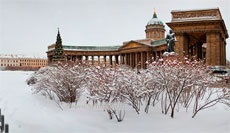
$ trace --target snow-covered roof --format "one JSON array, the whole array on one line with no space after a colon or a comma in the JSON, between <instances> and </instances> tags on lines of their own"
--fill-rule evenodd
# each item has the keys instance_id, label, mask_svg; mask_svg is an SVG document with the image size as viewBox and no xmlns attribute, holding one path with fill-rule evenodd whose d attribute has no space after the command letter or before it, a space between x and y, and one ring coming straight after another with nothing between
<instances>
[{"instance_id":1,"label":"snow-covered roof","mask_svg":"<svg viewBox=\"0 0 230 133\"><path fill-rule=\"evenodd\" d=\"M145 44L151 44L151 42L155 41L155 40L151 38L147 38L145 39L131 40L132 41L133 41ZM125 41L127 42L123 42L123 45L125 45L131 41Z\"/></svg>"},{"instance_id":2,"label":"snow-covered roof","mask_svg":"<svg viewBox=\"0 0 230 133\"><path fill-rule=\"evenodd\" d=\"M166 39L164 37L163 39L157 40L152 42L151 45L154 46L160 46L166 44Z\"/></svg>"},{"instance_id":3,"label":"snow-covered roof","mask_svg":"<svg viewBox=\"0 0 230 133\"><path fill-rule=\"evenodd\" d=\"M219 8L213 8L211 9L204 9L188 10L174 10L170 13L172 13L172 22L183 21L196 21L213 20L222 20L222 18L221 14L219 10Z\"/></svg>"},{"instance_id":4,"label":"snow-covered roof","mask_svg":"<svg viewBox=\"0 0 230 133\"><path fill-rule=\"evenodd\" d=\"M179 10L173 10L170 12L181 12L194 11L207 10L219 10L219 8L217 7L213 8L203 8L197 9L193 9Z\"/></svg>"},{"instance_id":5,"label":"snow-covered roof","mask_svg":"<svg viewBox=\"0 0 230 133\"><path fill-rule=\"evenodd\" d=\"M120 46L69 46L63 45L63 49L65 50L78 51L107 51L110 50L108 51L118 50L119 47L120 49Z\"/></svg>"},{"instance_id":6,"label":"snow-covered roof","mask_svg":"<svg viewBox=\"0 0 230 133\"><path fill-rule=\"evenodd\" d=\"M44 58L39 57L31 56L20 54L0 54L0 58L13 58L11 59L19 58L17 59L22 58L26 58L29 59L27 58L34 59L47 59L43 57Z\"/></svg>"},{"instance_id":7,"label":"snow-covered roof","mask_svg":"<svg viewBox=\"0 0 230 133\"><path fill-rule=\"evenodd\" d=\"M147 25L164 25L162 21L160 19L156 18L152 18L152 19L148 21Z\"/></svg>"},{"instance_id":8,"label":"snow-covered roof","mask_svg":"<svg viewBox=\"0 0 230 133\"><path fill-rule=\"evenodd\" d=\"M156 13L155 10L152 18L152 19L148 21L147 26L150 25L164 25L162 21L159 19L158 18Z\"/></svg>"}]
</instances>

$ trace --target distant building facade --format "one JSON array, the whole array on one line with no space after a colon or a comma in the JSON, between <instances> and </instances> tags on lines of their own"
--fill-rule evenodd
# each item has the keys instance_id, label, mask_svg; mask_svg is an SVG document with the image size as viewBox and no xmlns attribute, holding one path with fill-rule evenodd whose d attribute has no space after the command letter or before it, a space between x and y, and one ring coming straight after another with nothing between
<instances>
[{"instance_id":1,"label":"distant building facade","mask_svg":"<svg viewBox=\"0 0 230 133\"><path fill-rule=\"evenodd\" d=\"M59 30L58 29L58 33L56 43L49 46L48 47L47 55L48 59L48 64L52 64L58 61L66 62L70 61L83 60L87 60L94 65L98 65L98 64L107 66L112 67L118 64L122 64L127 65L133 68L137 67L142 68L146 68L146 62L156 60L162 57L166 49L165 30L165 26L163 22L158 18L155 10L152 19L147 23L145 31L146 35L146 39L132 40L128 41L119 46L106 46L102 47L98 46L72 46L62 45L62 42ZM175 48L175 52L180 56L185 56L194 57L198 59L205 59L208 66L209 65L226 65L226 40L228 36L227 30L218 8L212 9L193 10L179 11L172 11L172 21L166 24L172 29L175 34L176 40Z\"/></svg>"},{"instance_id":2,"label":"distant building facade","mask_svg":"<svg viewBox=\"0 0 230 133\"><path fill-rule=\"evenodd\" d=\"M47 65L47 59L39 58L26 57L22 56L12 55L0 55L0 67L3 71L4 69L13 70L36 70Z\"/></svg>"}]
</instances>

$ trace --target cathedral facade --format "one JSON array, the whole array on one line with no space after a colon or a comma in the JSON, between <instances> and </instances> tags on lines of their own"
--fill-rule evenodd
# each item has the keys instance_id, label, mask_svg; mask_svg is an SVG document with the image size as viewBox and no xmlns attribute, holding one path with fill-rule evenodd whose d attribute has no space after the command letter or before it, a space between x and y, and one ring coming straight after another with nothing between
<instances>
[{"instance_id":1,"label":"cathedral facade","mask_svg":"<svg viewBox=\"0 0 230 133\"><path fill-rule=\"evenodd\" d=\"M146 26L145 32L146 34L146 38L137 40L131 40L123 43L123 45L117 46L68 46L62 44L61 36L59 30L58 31L56 43L49 46L48 47L47 55L48 59L48 64L52 64L58 61L65 61L88 60L91 64L96 65L102 65L112 67L118 64L122 64L127 65L133 68L137 67L140 68L146 68L146 62L156 60L162 58L167 46L165 38L165 26L163 22L158 18L156 12L154 11L153 17L149 20ZM227 30L218 8L213 9L192 10L180 11L171 11L172 17L172 21L166 24L172 29L175 34L176 39L175 46L175 52L180 56L186 56L193 57L206 60L207 65L226 65L226 38L228 38Z\"/></svg>"}]
</instances>

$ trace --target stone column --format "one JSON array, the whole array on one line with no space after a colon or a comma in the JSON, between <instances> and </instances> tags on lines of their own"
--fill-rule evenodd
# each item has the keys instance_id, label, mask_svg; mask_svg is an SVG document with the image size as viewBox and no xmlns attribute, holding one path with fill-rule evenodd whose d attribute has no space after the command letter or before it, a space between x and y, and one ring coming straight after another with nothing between
<instances>
[{"instance_id":1,"label":"stone column","mask_svg":"<svg viewBox=\"0 0 230 133\"><path fill-rule=\"evenodd\" d=\"M132 67L132 53L130 53L129 56L129 66Z\"/></svg>"},{"instance_id":2,"label":"stone column","mask_svg":"<svg viewBox=\"0 0 230 133\"><path fill-rule=\"evenodd\" d=\"M130 65L130 54L127 53L126 56L127 54L127 65L131 66Z\"/></svg>"},{"instance_id":3,"label":"stone column","mask_svg":"<svg viewBox=\"0 0 230 133\"><path fill-rule=\"evenodd\" d=\"M139 53L136 53L136 57L137 55L136 60L138 67L140 64L140 57L139 59L140 55Z\"/></svg>"},{"instance_id":4,"label":"stone column","mask_svg":"<svg viewBox=\"0 0 230 133\"><path fill-rule=\"evenodd\" d=\"M221 36L218 32L217 34L216 32L215 37L216 38L214 44L215 42L216 48L216 65L222 65L221 62L221 48L220 50L221 44Z\"/></svg>"},{"instance_id":5,"label":"stone column","mask_svg":"<svg viewBox=\"0 0 230 133\"><path fill-rule=\"evenodd\" d=\"M126 65L127 64L126 55L125 53L124 55L124 64Z\"/></svg>"},{"instance_id":6,"label":"stone column","mask_svg":"<svg viewBox=\"0 0 230 133\"><path fill-rule=\"evenodd\" d=\"M106 68L106 54L104 57L104 65Z\"/></svg>"},{"instance_id":7,"label":"stone column","mask_svg":"<svg viewBox=\"0 0 230 133\"><path fill-rule=\"evenodd\" d=\"M94 65L94 56L92 56L92 65Z\"/></svg>"},{"instance_id":8,"label":"stone column","mask_svg":"<svg viewBox=\"0 0 230 133\"><path fill-rule=\"evenodd\" d=\"M121 54L118 56L120 57L120 61L119 64L123 64L123 55Z\"/></svg>"},{"instance_id":9,"label":"stone column","mask_svg":"<svg viewBox=\"0 0 230 133\"><path fill-rule=\"evenodd\" d=\"M156 56L154 51L152 54L154 56L152 57L154 62L156 60Z\"/></svg>"},{"instance_id":10,"label":"stone column","mask_svg":"<svg viewBox=\"0 0 230 133\"><path fill-rule=\"evenodd\" d=\"M131 66L132 62L131 53L129 53L129 65L131 68L132 64Z\"/></svg>"},{"instance_id":11,"label":"stone column","mask_svg":"<svg viewBox=\"0 0 230 133\"><path fill-rule=\"evenodd\" d=\"M175 43L174 49L176 53L180 56L184 56L185 55L183 54L188 55L188 40L186 36L184 34L180 33L176 33L176 37L177 41Z\"/></svg>"},{"instance_id":12,"label":"stone column","mask_svg":"<svg viewBox=\"0 0 230 133\"><path fill-rule=\"evenodd\" d=\"M157 51L158 58L161 58L161 52L159 51Z\"/></svg>"},{"instance_id":13,"label":"stone column","mask_svg":"<svg viewBox=\"0 0 230 133\"><path fill-rule=\"evenodd\" d=\"M207 33L206 36L206 46L207 44L206 49L206 61L207 65L220 65L220 37L219 33L209 32L211 33Z\"/></svg>"},{"instance_id":14,"label":"stone column","mask_svg":"<svg viewBox=\"0 0 230 133\"><path fill-rule=\"evenodd\" d=\"M135 53L132 53L132 66L134 69L135 65Z\"/></svg>"},{"instance_id":15,"label":"stone column","mask_svg":"<svg viewBox=\"0 0 230 133\"><path fill-rule=\"evenodd\" d=\"M76 61L76 57L78 56L75 55L71 57L73 58L71 60L75 62Z\"/></svg>"},{"instance_id":16,"label":"stone column","mask_svg":"<svg viewBox=\"0 0 230 133\"><path fill-rule=\"evenodd\" d=\"M134 69L135 65L135 53L132 53L132 66Z\"/></svg>"},{"instance_id":17,"label":"stone column","mask_svg":"<svg viewBox=\"0 0 230 133\"><path fill-rule=\"evenodd\" d=\"M128 65L128 56L129 55L125 54L125 65Z\"/></svg>"},{"instance_id":18,"label":"stone column","mask_svg":"<svg viewBox=\"0 0 230 133\"><path fill-rule=\"evenodd\" d=\"M224 44L223 49L223 54L224 58L223 56L224 61L224 65L226 65L226 41L224 39L224 43L223 46Z\"/></svg>"},{"instance_id":19,"label":"stone column","mask_svg":"<svg viewBox=\"0 0 230 133\"><path fill-rule=\"evenodd\" d=\"M125 64L125 56L126 55L122 54L122 61L123 63L121 64Z\"/></svg>"},{"instance_id":20,"label":"stone column","mask_svg":"<svg viewBox=\"0 0 230 133\"><path fill-rule=\"evenodd\" d=\"M119 64L118 55L115 55L115 64Z\"/></svg>"},{"instance_id":21,"label":"stone column","mask_svg":"<svg viewBox=\"0 0 230 133\"><path fill-rule=\"evenodd\" d=\"M142 53L144 54L144 63L143 61L144 65L144 68L146 68L147 64L145 63L149 60L146 59L148 59L147 54L147 52Z\"/></svg>"},{"instance_id":22,"label":"stone column","mask_svg":"<svg viewBox=\"0 0 230 133\"><path fill-rule=\"evenodd\" d=\"M147 50L147 61L149 61L149 52Z\"/></svg>"},{"instance_id":23,"label":"stone column","mask_svg":"<svg viewBox=\"0 0 230 133\"><path fill-rule=\"evenodd\" d=\"M157 52L157 51L154 52L155 56L155 59L154 60L156 61L158 57Z\"/></svg>"},{"instance_id":24,"label":"stone column","mask_svg":"<svg viewBox=\"0 0 230 133\"><path fill-rule=\"evenodd\" d=\"M144 61L143 56L143 52L141 52L141 68L144 68Z\"/></svg>"},{"instance_id":25,"label":"stone column","mask_svg":"<svg viewBox=\"0 0 230 133\"><path fill-rule=\"evenodd\" d=\"M141 52L141 68L144 68L145 61L144 56L144 52Z\"/></svg>"},{"instance_id":26,"label":"stone column","mask_svg":"<svg viewBox=\"0 0 230 133\"><path fill-rule=\"evenodd\" d=\"M129 60L127 60L129 67L131 63L130 60L131 56L129 52L127 55L129 57L127 59Z\"/></svg>"},{"instance_id":27,"label":"stone column","mask_svg":"<svg viewBox=\"0 0 230 133\"><path fill-rule=\"evenodd\" d=\"M100 56L98 56L98 67L100 64Z\"/></svg>"},{"instance_id":28,"label":"stone column","mask_svg":"<svg viewBox=\"0 0 230 133\"><path fill-rule=\"evenodd\" d=\"M223 65L223 42L221 38L220 47L220 64Z\"/></svg>"},{"instance_id":29,"label":"stone column","mask_svg":"<svg viewBox=\"0 0 230 133\"><path fill-rule=\"evenodd\" d=\"M113 67L112 60L112 55L110 55L109 58L110 63L110 67Z\"/></svg>"},{"instance_id":30,"label":"stone column","mask_svg":"<svg viewBox=\"0 0 230 133\"><path fill-rule=\"evenodd\" d=\"M211 58L212 60L211 55L211 36L213 36L209 33L207 33L206 36L206 64L209 65L210 65L212 61Z\"/></svg>"},{"instance_id":31,"label":"stone column","mask_svg":"<svg viewBox=\"0 0 230 133\"><path fill-rule=\"evenodd\" d=\"M139 63L141 69L142 67L142 60L141 53L143 52L139 52L138 55L138 61L140 64Z\"/></svg>"},{"instance_id":32,"label":"stone column","mask_svg":"<svg viewBox=\"0 0 230 133\"><path fill-rule=\"evenodd\" d=\"M196 53L197 59L202 59L202 43L201 42L197 42L195 45L197 46L195 46L196 48Z\"/></svg>"},{"instance_id":33,"label":"stone column","mask_svg":"<svg viewBox=\"0 0 230 133\"><path fill-rule=\"evenodd\" d=\"M162 55L162 51L159 51L159 57L162 58L163 56Z\"/></svg>"},{"instance_id":34,"label":"stone column","mask_svg":"<svg viewBox=\"0 0 230 133\"><path fill-rule=\"evenodd\" d=\"M190 46L189 48L190 50L189 57L192 57L194 53L193 46Z\"/></svg>"},{"instance_id":35,"label":"stone column","mask_svg":"<svg viewBox=\"0 0 230 133\"><path fill-rule=\"evenodd\" d=\"M226 48L225 50L226 45L226 41L223 39L222 38L221 45L221 57L222 63L220 64L225 65L226 65Z\"/></svg>"}]
</instances>

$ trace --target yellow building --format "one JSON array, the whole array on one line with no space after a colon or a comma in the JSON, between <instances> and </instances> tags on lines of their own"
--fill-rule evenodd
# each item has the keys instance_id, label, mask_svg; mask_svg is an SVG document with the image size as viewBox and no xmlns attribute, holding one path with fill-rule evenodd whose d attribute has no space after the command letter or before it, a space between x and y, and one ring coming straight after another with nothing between
<instances>
[{"instance_id":1,"label":"yellow building","mask_svg":"<svg viewBox=\"0 0 230 133\"><path fill-rule=\"evenodd\" d=\"M9 56L8 57L4 56L6 57L0 57L0 67L14 66L20 66L20 60L17 58L13 58Z\"/></svg>"},{"instance_id":2,"label":"yellow building","mask_svg":"<svg viewBox=\"0 0 230 133\"><path fill-rule=\"evenodd\" d=\"M16 70L30 70L28 69L34 70L38 69L47 65L47 59L39 58L35 58L22 56L14 55L0 55L0 68L3 69L7 69L11 70L9 69Z\"/></svg>"}]
</instances>

